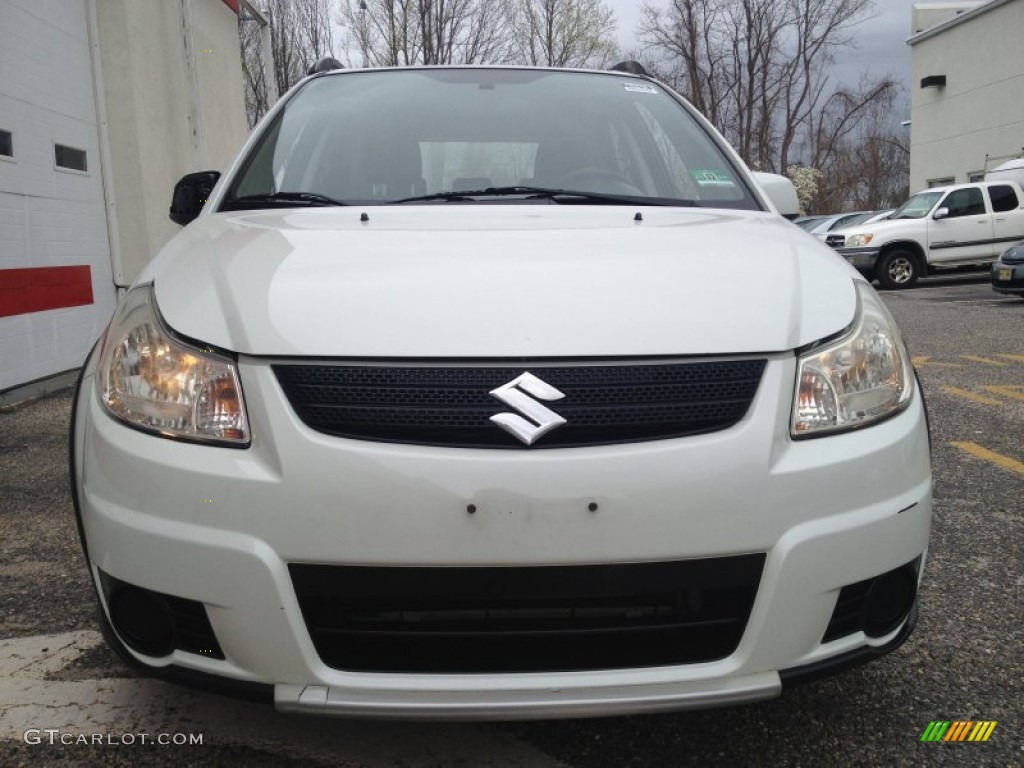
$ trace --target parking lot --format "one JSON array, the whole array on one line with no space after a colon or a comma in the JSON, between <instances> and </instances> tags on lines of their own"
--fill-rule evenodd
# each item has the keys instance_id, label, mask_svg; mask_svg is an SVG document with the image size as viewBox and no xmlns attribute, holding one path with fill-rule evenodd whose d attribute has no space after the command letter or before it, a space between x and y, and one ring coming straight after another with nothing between
<instances>
[{"instance_id":1,"label":"parking lot","mask_svg":"<svg viewBox=\"0 0 1024 768\"><path fill-rule=\"evenodd\" d=\"M392 766L549 766L598 767L702 765L1024 765L1024 550L1024 300L993 294L983 274L924 280L916 290L884 294L904 333L926 392L931 418L935 516L917 629L905 646L881 660L826 680L785 691L780 699L728 709L638 717L487 725L370 723L284 716L267 707L135 678L100 642L68 492L66 460L70 393L65 391L0 416L0 765L103 764L193 764ZM997 721L987 743L922 743L924 728L935 721Z\"/></svg>"}]
</instances>

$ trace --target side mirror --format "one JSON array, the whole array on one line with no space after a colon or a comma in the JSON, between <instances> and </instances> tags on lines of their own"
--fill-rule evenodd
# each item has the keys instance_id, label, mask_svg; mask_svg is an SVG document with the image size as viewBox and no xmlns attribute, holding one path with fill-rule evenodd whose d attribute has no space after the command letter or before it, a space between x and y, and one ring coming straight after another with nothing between
<instances>
[{"instance_id":1,"label":"side mirror","mask_svg":"<svg viewBox=\"0 0 1024 768\"><path fill-rule=\"evenodd\" d=\"M795 187L790 179L782 175L763 172L754 172L753 176L771 202L782 216L791 220L798 216L800 209L798 197Z\"/></svg>"},{"instance_id":2,"label":"side mirror","mask_svg":"<svg viewBox=\"0 0 1024 768\"><path fill-rule=\"evenodd\" d=\"M196 218L200 213L210 194L220 177L220 173L216 171L204 171L185 175L175 184L171 205L169 211L169 218L176 223L184 226Z\"/></svg>"},{"instance_id":3,"label":"side mirror","mask_svg":"<svg viewBox=\"0 0 1024 768\"><path fill-rule=\"evenodd\" d=\"M941 207L935 211L932 217L935 220L940 220L946 218L950 215L950 210L946 207Z\"/></svg>"}]
</instances>

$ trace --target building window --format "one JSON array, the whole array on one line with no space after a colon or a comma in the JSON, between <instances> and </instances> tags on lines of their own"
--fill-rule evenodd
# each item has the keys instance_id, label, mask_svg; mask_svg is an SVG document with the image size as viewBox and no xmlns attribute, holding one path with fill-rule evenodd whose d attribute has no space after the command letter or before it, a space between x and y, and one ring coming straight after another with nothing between
<instances>
[{"instance_id":1,"label":"building window","mask_svg":"<svg viewBox=\"0 0 1024 768\"><path fill-rule=\"evenodd\" d=\"M57 167L67 169L85 172L87 169L86 151L59 144L55 144L55 163Z\"/></svg>"},{"instance_id":2,"label":"building window","mask_svg":"<svg viewBox=\"0 0 1024 768\"><path fill-rule=\"evenodd\" d=\"M974 172L968 172L968 182L973 183L980 182L984 181L985 171L976 171Z\"/></svg>"},{"instance_id":3,"label":"building window","mask_svg":"<svg viewBox=\"0 0 1024 768\"><path fill-rule=\"evenodd\" d=\"M945 178L932 179L927 181L928 188L931 188L949 185L955 183L955 177L943 177Z\"/></svg>"},{"instance_id":4,"label":"building window","mask_svg":"<svg viewBox=\"0 0 1024 768\"><path fill-rule=\"evenodd\" d=\"M13 158L13 140L11 131L0 130L0 156Z\"/></svg>"}]
</instances>

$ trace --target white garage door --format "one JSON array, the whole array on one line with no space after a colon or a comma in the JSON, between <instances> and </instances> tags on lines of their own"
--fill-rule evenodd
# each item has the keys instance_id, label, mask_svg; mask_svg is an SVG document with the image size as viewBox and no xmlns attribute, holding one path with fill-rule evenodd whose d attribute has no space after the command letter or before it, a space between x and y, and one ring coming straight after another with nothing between
<instances>
[{"instance_id":1,"label":"white garage door","mask_svg":"<svg viewBox=\"0 0 1024 768\"><path fill-rule=\"evenodd\" d=\"M85 0L0 0L0 159L0 391L80 366L113 310L114 294L102 183Z\"/></svg>"}]
</instances>

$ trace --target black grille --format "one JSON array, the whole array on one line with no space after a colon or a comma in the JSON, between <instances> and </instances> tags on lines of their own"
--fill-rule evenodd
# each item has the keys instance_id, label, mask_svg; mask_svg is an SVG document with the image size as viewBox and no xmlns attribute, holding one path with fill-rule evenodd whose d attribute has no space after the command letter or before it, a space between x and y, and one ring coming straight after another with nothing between
<instances>
[{"instance_id":1,"label":"black grille","mask_svg":"<svg viewBox=\"0 0 1024 768\"><path fill-rule=\"evenodd\" d=\"M305 622L320 659L331 668L352 671L448 673L538 672L645 667L704 662L724 658L736 649L744 631L761 576L764 554L675 562L586 566L424 568L290 565L290 572Z\"/></svg>"},{"instance_id":2,"label":"black grille","mask_svg":"<svg viewBox=\"0 0 1024 768\"><path fill-rule=\"evenodd\" d=\"M210 624L204 605L199 602L165 595L166 604L175 626L176 643L175 647L183 651L207 656L218 659L225 658Z\"/></svg>"},{"instance_id":3,"label":"black grille","mask_svg":"<svg viewBox=\"0 0 1024 768\"><path fill-rule=\"evenodd\" d=\"M831 247L837 249L843 247L845 244L845 235L837 234L831 234L826 236L826 244Z\"/></svg>"},{"instance_id":4,"label":"black grille","mask_svg":"<svg viewBox=\"0 0 1024 768\"><path fill-rule=\"evenodd\" d=\"M285 394L301 420L315 430L337 436L390 442L498 448L522 448L526 445L490 421L491 416L512 410L488 393L528 371L564 394L564 398L545 404L568 421L540 438L534 447L561 447L608 444L684 436L729 428L743 417L755 395L766 361L748 360L637 365L428 367L281 364L272 366Z\"/></svg>"},{"instance_id":5,"label":"black grille","mask_svg":"<svg viewBox=\"0 0 1024 768\"><path fill-rule=\"evenodd\" d=\"M909 613L916 596L916 588L920 558L901 567L867 580L844 586L840 592L831 618L821 642L828 642L862 631L870 637L880 637L896 629Z\"/></svg>"},{"instance_id":6,"label":"black grille","mask_svg":"<svg viewBox=\"0 0 1024 768\"><path fill-rule=\"evenodd\" d=\"M829 624L821 642L827 642L862 631L864 626L864 607L874 579L870 579L842 587Z\"/></svg>"},{"instance_id":7,"label":"black grille","mask_svg":"<svg viewBox=\"0 0 1024 768\"><path fill-rule=\"evenodd\" d=\"M112 619L120 633L128 630L129 645L151 655L164 656L174 649L218 659L226 658L210 624L205 605L201 602L161 593L136 586L110 576L101 570L100 574L101 584L108 604L112 609ZM148 625L139 623L139 616L125 616L130 622L118 621L117 611L113 610L119 595L132 593L134 606L151 606L157 617L155 624L151 613ZM140 648L130 642L130 637L137 634L140 627L145 637L154 638L166 632L166 637L156 641L156 646ZM156 650L163 642L167 643L162 649Z\"/></svg>"}]
</instances>

